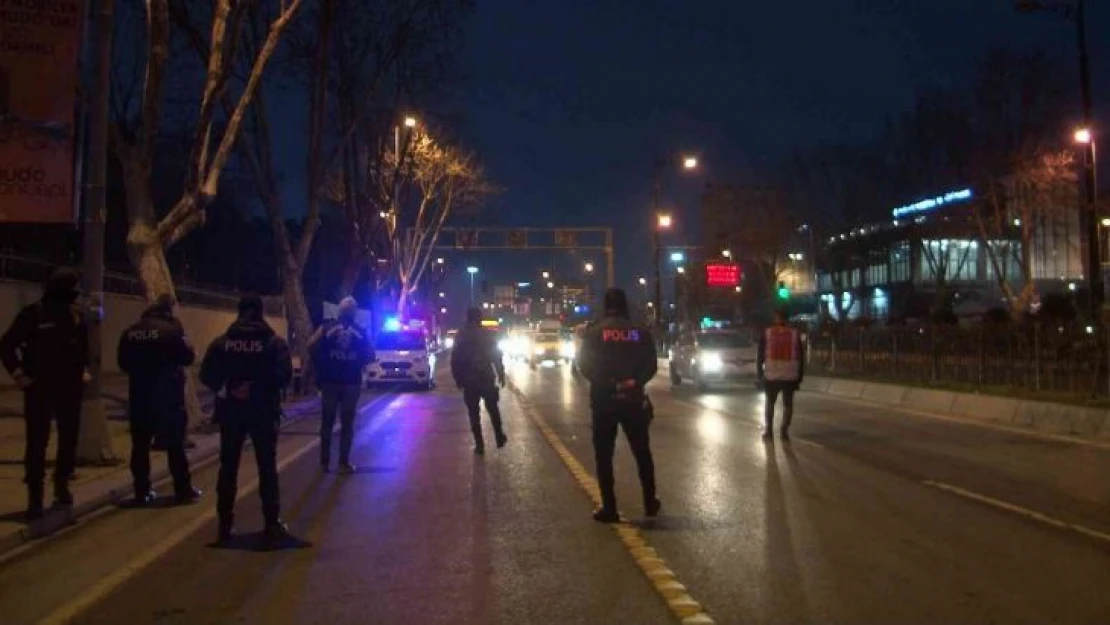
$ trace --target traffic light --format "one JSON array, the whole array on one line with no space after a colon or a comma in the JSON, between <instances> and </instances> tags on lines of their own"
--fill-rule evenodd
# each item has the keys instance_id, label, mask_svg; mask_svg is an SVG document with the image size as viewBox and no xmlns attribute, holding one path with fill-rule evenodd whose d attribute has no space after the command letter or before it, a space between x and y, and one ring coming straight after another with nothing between
<instances>
[{"instance_id":1,"label":"traffic light","mask_svg":"<svg viewBox=\"0 0 1110 625\"><path fill-rule=\"evenodd\" d=\"M790 297L790 290L783 281L778 282L777 295L780 300L788 300Z\"/></svg>"}]
</instances>

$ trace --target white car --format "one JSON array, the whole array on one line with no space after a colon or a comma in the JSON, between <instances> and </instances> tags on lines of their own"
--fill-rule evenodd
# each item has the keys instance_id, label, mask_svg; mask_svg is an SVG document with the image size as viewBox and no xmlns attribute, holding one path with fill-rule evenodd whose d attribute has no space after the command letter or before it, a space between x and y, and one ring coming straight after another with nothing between
<instances>
[{"instance_id":1,"label":"white car","mask_svg":"<svg viewBox=\"0 0 1110 625\"><path fill-rule=\"evenodd\" d=\"M409 383L428 389L434 388L435 382L434 377L436 358L434 351L430 349L423 330L402 329L397 331L382 331L374 340L375 361L367 366L364 377L367 388L377 384Z\"/></svg>"},{"instance_id":2,"label":"white car","mask_svg":"<svg viewBox=\"0 0 1110 625\"><path fill-rule=\"evenodd\" d=\"M758 377L757 361L759 348L746 332L733 330L710 330L681 336L671 349L669 369L672 384L677 386L685 379L690 380L699 390L703 390L713 383L749 380L755 381Z\"/></svg>"}]
</instances>

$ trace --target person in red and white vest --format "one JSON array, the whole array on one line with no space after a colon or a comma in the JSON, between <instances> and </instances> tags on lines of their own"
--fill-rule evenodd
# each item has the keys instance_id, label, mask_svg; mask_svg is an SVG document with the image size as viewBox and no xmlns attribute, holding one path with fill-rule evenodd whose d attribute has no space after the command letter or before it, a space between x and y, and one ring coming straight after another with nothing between
<instances>
[{"instance_id":1,"label":"person in red and white vest","mask_svg":"<svg viewBox=\"0 0 1110 625\"><path fill-rule=\"evenodd\" d=\"M783 396L783 416L781 430L781 439L789 440L789 430L793 416L794 394L800 387L804 373L804 349L801 332L787 325L786 314L782 311L775 311L773 325L764 330L760 338L758 350L758 370L765 394L765 408L763 438L769 440L772 436L775 408L779 394Z\"/></svg>"}]
</instances>

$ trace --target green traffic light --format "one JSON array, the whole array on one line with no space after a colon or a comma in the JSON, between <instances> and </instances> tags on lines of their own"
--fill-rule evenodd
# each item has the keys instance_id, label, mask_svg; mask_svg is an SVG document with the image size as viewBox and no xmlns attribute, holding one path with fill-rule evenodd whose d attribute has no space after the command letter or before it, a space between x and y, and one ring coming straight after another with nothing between
<instances>
[{"instance_id":1,"label":"green traffic light","mask_svg":"<svg viewBox=\"0 0 1110 625\"><path fill-rule=\"evenodd\" d=\"M780 286L778 289L778 295L779 299L789 299L790 295L790 289L784 286Z\"/></svg>"}]
</instances>

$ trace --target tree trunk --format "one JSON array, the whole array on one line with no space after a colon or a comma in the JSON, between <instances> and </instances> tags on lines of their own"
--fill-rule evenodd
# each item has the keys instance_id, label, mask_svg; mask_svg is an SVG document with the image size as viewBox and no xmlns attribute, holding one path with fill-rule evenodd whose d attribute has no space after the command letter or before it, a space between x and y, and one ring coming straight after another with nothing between
<instances>
[{"instance_id":1,"label":"tree trunk","mask_svg":"<svg viewBox=\"0 0 1110 625\"><path fill-rule=\"evenodd\" d=\"M399 294L397 302L397 308L396 313L397 319L403 322L405 321L405 316L407 312L409 293L408 281L405 279L401 279L400 282Z\"/></svg>"},{"instance_id":2,"label":"tree trunk","mask_svg":"<svg viewBox=\"0 0 1110 625\"><path fill-rule=\"evenodd\" d=\"M339 292L338 294L339 298L353 295L366 260L366 255L362 246L357 240L353 240L350 244L347 257L342 272Z\"/></svg>"},{"instance_id":3,"label":"tree trunk","mask_svg":"<svg viewBox=\"0 0 1110 625\"><path fill-rule=\"evenodd\" d=\"M308 341L313 332L312 319L305 300L302 282L300 274L290 271L282 271L283 293L287 319L290 325L290 341L293 354L301 360L302 379L306 384L311 378L310 372L312 364L308 348Z\"/></svg>"}]
</instances>

